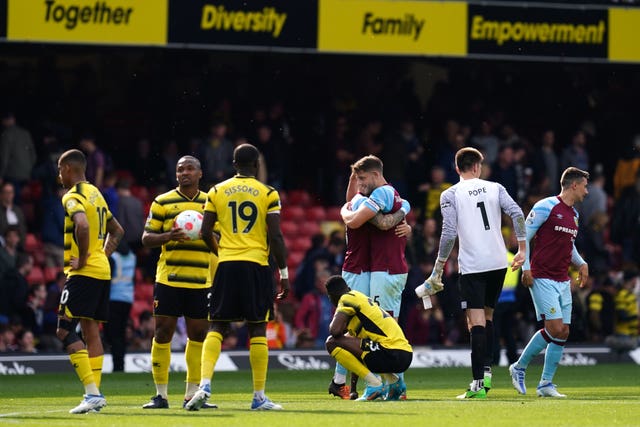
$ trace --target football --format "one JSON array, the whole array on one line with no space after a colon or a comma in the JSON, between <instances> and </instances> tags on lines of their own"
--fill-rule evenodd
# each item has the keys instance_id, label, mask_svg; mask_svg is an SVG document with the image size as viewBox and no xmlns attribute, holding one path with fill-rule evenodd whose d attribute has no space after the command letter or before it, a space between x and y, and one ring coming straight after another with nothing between
<instances>
[{"instance_id":1,"label":"football","mask_svg":"<svg viewBox=\"0 0 640 427\"><path fill-rule=\"evenodd\" d=\"M200 239L200 234L202 223L203 215L197 211L191 210L185 210L176 216L174 223L174 227L182 229L186 234L189 240L196 240Z\"/></svg>"}]
</instances>

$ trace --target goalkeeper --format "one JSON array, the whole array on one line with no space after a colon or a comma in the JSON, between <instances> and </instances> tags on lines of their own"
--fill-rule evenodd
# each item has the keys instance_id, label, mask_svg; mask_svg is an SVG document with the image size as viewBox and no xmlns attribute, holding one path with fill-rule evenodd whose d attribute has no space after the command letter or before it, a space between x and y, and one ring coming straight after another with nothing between
<instances>
[{"instance_id":1,"label":"goalkeeper","mask_svg":"<svg viewBox=\"0 0 640 427\"><path fill-rule=\"evenodd\" d=\"M471 362L473 378L468 391L456 397L460 399L473 398L486 398L486 393L491 387L491 365L494 334L492 321L494 308L501 291L507 267L507 254L501 229L502 211L512 218L514 230L518 240L518 251L513 260L511 267L515 271L524 263L526 235L523 212L501 184L480 179L483 157L480 151L466 146L457 152L455 158L456 170L460 176L460 182L443 192L440 201L443 224L438 255L434 268L429 278L415 290L417 296L425 299L425 308L429 305L429 297L443 289L442 276L444 265L459 237L458 261L460 272L459 286L461 298L461 306L465 313L471 339Z\"/></svg>"},{"instance_id":2,"label":"goalkeeper","mask_svg":"<svg viewBox=\"0 0 640 427\"><path fill-rule=\"evenodd\" d=\"M395 319L363 293L350 289L344 279L339 274L330 277L325 284L329 297L336 310L329 327L330 334L326 342L326 348L330 355L350 371L366 380L368 390L365 400L398 400L405 389L404 385L397 373L402 373L409 368L413 355L412 348ZM385 383L377 377L374 373L380 374Z\"/></svg>"}]
</instances>

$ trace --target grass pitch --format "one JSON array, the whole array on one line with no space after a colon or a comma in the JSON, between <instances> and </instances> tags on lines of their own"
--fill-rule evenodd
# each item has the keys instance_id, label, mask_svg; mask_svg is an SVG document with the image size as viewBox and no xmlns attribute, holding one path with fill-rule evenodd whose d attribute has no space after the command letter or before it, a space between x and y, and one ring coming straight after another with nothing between
<instances>
[{"instance_id":1,"label":"grass pitch","mask_svg":"<svg viewBox=\"0 0 640 427\"><path fill-rule=\"evenodd\" d=\"M170 377L170 410L142 410L141 405L147 402L155 390L150 374L104 374L102 388L109 404L98 414L72 415L67 411L79 403L83 389L74 374L41 374L33 376L0 376L0 424L26 426L72 426L76 425L156 427L221 426L263 427L272 426L341 426L371 427L376 426L451 426L460 427L484 425L497 426L637 426L640 422L640 366L626 364L585 367L560 366L555 379L559 390L569 396L565 399L536 398L535 390L542 366L532 365L527 372L528 395L518 395L512 387L505 367L494 368L493 387L486 400L459 401L454 397L466 390L470 379L470 368L446 368L412 369L407 372L408 400L400 402L364 402L344 401L327 394L327 387L332 375L331 371L269 371L267 393L272 400L284 406L284 411L256 412L249 410L251 399L251 372L223 372L215 374L211 402L219 405L219 409L188 412L182 409L184 373L172 373Z\"/></svg>"}]
</instances>

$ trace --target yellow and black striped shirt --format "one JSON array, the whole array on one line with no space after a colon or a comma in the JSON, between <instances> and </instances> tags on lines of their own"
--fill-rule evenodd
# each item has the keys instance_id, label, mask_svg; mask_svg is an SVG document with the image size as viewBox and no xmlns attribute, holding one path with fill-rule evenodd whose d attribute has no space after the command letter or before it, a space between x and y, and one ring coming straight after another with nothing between
<instances>
[{"instance_id":1,"label":"yellow and black striped shirt","mask_svg":"<svg viewBox=\"0 0 640 427\"><path fill-rule=\"evenodd\" d=\"M99 190L89 182L79 182L70 189L62 198L62 203L65 211L64 228L64 270L67 276L80 275L102 280L111 280L111 274L109 262L104 250L104 244L106 237L106 223L112 218L112 214L109 210L107 204ZM75 226L72 219L74 215L81 212L85 213L89 227L89 236L88 257L86 265L78 270L71 270L70 261L71 257L78 258L79 252L75 236Z\"/></svg>"},{"instance_id":2,"label":"yellow and black striped shirt","mask_svg":"<svg viewBox=\"0 0 640 427\"><path fill-rule=\"evenodd\" d=\"M273 188L262 183L255 178L236 175L236 176L216 185L209 190L205 211L216 213L221 236L218 250L219 262L230 261L249 261L268 266L269 249L266 218L268 213L280 213L280 200L278 192Z\"/></svg>"},{"instance_id":3,"label":"yellow and black striped shirt","mask_svg":"<svg viewBox=\"0 0 640 427\"><path fill-rule=\"evenodd\" d=\"M363 293L352 290L347 293L342 295L335 311L343 313L350 318L347 327L349 334L355 337L366 339L366 338L376 342L388 349L394 349L412 352L412 348L399 325L392 316L382 309Z\"/></svg>"},{"instance_id":4,"label":"yellow and black striped shirt","mask_svg":"<svg viewBox=\"0 0 640 427\"><path fill-rule=\"evenodd\" d=\"M177 242L173 240L161 246L161 253L157 265L156 282L170 286L182 288L206 288L211 286L211 277L210 262L213 257L203 240ZM206 199L206 193L199 191L193 199L189 198L176 188L156 197L151 206L144 230L151 233L162 233L169 232L173 227L175 218L181 211L190 210L202 212Z\"/></svg>"}]
</instances>

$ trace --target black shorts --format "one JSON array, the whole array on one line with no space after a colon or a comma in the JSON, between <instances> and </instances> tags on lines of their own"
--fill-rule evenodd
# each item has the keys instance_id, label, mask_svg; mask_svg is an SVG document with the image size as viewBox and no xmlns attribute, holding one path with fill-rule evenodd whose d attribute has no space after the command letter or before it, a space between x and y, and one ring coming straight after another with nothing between
<instances>
[{"instance_id":1,"label":"black shorts","mask_svg":"<svg viewBox=\"0 0 640 427\"><path fill-rule=\"evenodd\" d=\"M480 273L462 274L459 279L459 285L461 300L461 307L463 310L468 308L473 309L483 309L485 307L495 308L497 301L502 289L506 273L506 269L494 270Z\"/></svg>"},{"instance_id":2,"label":"black shorts","mask_svg":"<svg viewBox=\"0 0 640 427\"><path fill-rule=\"evenodd\" d=\"M238 321L245 320L249 322L265 322L273 319L273 307L275 295L275 286L274 277L270 267L247 261L226 261L218 264L217 272L215 276L210 307L210 320L221 321Z\"/></svg>"},{"instance_id":3,"label":"black shorts","mask_svg":"<svg viewBox=\"0 0 640 427\"><path fill-rule=\"evenodd\" d=\"M396 349L388 349L382 346L378 343L367 339L363 339L361 347L365 352L363 355L363 362L372 373L401 373L407 370L411 363L413 353L408 351Z\"/></svg>"},{"instance_id":4,"label":"black shorts","mask_svg":"<svg viewBox=\"0 0 640 427\"><path fill-rule=\"evenodd\" d=\"M68 278L61 293L58 313L60 318L64 316L73 319L82 318L95 320L102 322L107 322L109 317L109 306L110 280L103 280L81 275L73 275Z\"/></svg>"},{"instance_id":5,"label":"black shorts","mask_svg":"<svg viewBox=\"0 0 640 427\"><path fill-rule=\"evenodd\" d=\"M209 302L208 298L212 288L183 288L170 286L160 283L156 283L154 289L154 316L182 317L181 316L193 319L207 319L208 307Z\"/></svg>"}]
</instances>

